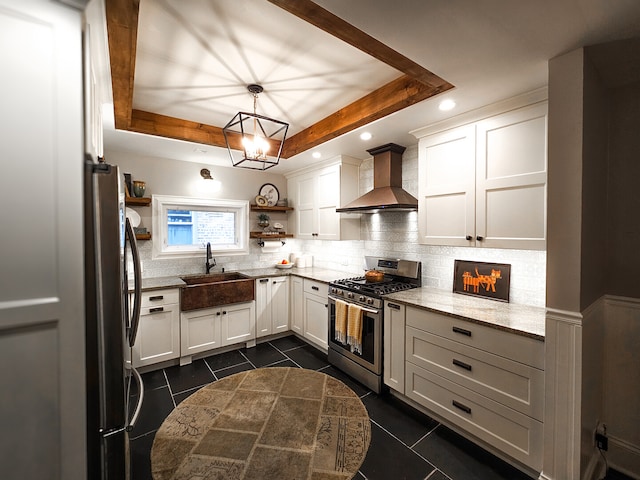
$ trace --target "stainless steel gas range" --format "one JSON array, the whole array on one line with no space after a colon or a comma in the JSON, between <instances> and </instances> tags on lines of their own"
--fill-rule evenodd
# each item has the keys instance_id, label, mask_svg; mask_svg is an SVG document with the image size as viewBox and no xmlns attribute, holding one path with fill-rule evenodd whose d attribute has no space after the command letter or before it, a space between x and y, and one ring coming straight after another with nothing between
<instances>
[{"instance_id":1,"label":"stainless steel gas range","mask_svg":"<svg viewBox=\"0 0 640 480\"><path fill-rule=\"evenodd\" d=\"M387 294L421 286L421 262L417 261L366 256L365 260L366 270L378 270L384 273L383 280L375 282L368 282L365 276L335 280L329 284L329 306L328 310L329 334L329 347L328 356L329 362L345 372L378 394L382 389L383 351L383 296ZM357 306L361 316L361 348L355 348L336 332L345 328L341 322L336 330L337 306L341 306L340 311ZM336 305L342 302L346 305Z\"/></svg>"}]
</instances>

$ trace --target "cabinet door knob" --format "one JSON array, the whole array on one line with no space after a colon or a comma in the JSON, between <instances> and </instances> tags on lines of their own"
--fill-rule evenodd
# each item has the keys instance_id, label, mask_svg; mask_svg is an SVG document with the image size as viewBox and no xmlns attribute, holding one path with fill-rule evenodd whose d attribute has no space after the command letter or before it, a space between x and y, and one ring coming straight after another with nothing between
<instances>
[{"instance_id":1,"label":"cabinet door knob","mask_svg":"<svg viewBox=\"0 0 640 480\"><path fill-rule=\"evenodd\" d=\"M222 314L218 311L217 313L216 311L216 315L219 316Z\"/></svg>"},{"instance_id":2,"label":"cabinet door knob","mask_svg":"<svg viewBox=\"0 0 640 480\"><path fill-rule=\"evenodd\" d=\"M483 241L484 237L480 236L477 236L476 239L478 241Z\"/></svg>"},{"instance_id":3,"label":"cabinet door knob","mask_svg":"<svg viewBox=\"0 0 640 480\"><path fill-rule=\"evenodd\" d=\"M468 235L465 237L467 241L471 241L473 237L470 235Z\"/></svg>"},{"instance_id":4,"label":"cabinet door knob","mask_svg":"<svg viewBox=\"0 0 640 480\"><path fill-rule=\"evenodd\" d=\"M222 311L222 314L225 315L227 314L227 311Z\"/></svg>"}]
</instances>

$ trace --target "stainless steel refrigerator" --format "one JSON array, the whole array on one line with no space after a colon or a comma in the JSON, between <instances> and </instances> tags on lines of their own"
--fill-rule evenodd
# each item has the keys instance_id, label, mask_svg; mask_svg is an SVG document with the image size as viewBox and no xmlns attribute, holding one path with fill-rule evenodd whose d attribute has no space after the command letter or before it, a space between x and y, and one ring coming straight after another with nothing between
<instances>
[{"instance_id":1,"label":"stainless steel refrigerator","mask_svg":"<svg viewBox=\"0 0 640 480\"><path fill-rule=\"evenodd\" d=\"M128 439L128 432L133 428L142 404L144 389L140 375L130 364L130 351L135 341L140 309L140 290L141 278L139 257L134 232L125 215L123 180L117 166L95 161L87 155L84 180L85 260L87 424L87 450L88 478L108 480L129 479L131 470ZM129 305L129 278L128 265L133 265L134 292L132 305ZM138 402L130 402L133 397Z\"/></svg>"}]
</instances>

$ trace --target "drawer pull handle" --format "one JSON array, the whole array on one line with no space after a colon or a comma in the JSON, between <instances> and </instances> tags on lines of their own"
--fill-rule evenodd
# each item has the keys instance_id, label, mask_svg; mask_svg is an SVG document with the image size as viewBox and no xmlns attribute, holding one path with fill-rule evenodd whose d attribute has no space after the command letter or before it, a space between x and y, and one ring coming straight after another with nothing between
<instances>
[{"instance_id":1,"label":"drawer pull handle","mask_svg":"<svg viewBox=\"0 0 640 480\"><path fill-rule=\"evenodd\" d=\"M456 359L453 359L453 365L455 365L464 369L470 371L472 370L472 366L468 364L463 362Z\"/></svg>"},{"instance_id":2,"label":"drawer pull handle","mask_svg":"<svg viewBox=\"0 0 640 480\"><path fill-rule=\"evenodd\" d=\"M472 332L468 330L457 327L453 326L455 327L452 327L452 332L460 334L470 337L472 336Z\"/></svg>"},{"instance_id":3,"label":"drawer pull handle","mask_svg":"<svg viewBox=\"0 0 640 480\"><path fill-rule=\"evenodd\" d=\"M453 406L463 411L468 414L471 414L472 411L471 408L465 405L460 403L455 400L453 400L452 403Z\"/></svg>"},{"instance_id":4,"label":"drawer pull handle","mask_svg":"<svg viewBox=\"0 0 640 480\"><path fill-rule=\"evenodd\" d=\"M310 287L313 289L311 290L319 291L319 287L315 286Z\"/></svg>"},{"instance_id":5,"label":"drawer pull handle","mask_svg":"<svg viewBox=\"0 0 640 480\"><path fill-rule=\"evenodd\" d=\"M387 306L388 304L389 308L391 308L396 310L400 310L400 306L392 303L388 303Z\"/></svg>"},{"instance_id":6,"label":"drawer pull handle","mask_svg":"<svg viewBox=\"0 0 640 480\"><path fill-rule=\"evenodd\" d=\"M155 308L151 308L149 311L149 313L154 313L161 312L163 311L163 307L157 307Z\"/></svg>"},{"instance_id":7,"label":"drawer pull handle","mask_svg":"<svg viewBox=\"0 0 640 480\"><path fill-rule=\"evenodd\" d=\"M163 295L159 295L157 296L153 296L149 297L149 300L152 301L156 301L163 300L164 296Z\"/></svg>"},{"instance_id":8,"label":"drawer pull handle","mask_svg":"<svg viewBox=\"0 0 640 480\"><path fill-rule=\"evenodd\" d=\"M264 279L260 279L260 283L267 283L269 280L270 279L266 279L266 278Z\"/></svg>"}]
</instances>

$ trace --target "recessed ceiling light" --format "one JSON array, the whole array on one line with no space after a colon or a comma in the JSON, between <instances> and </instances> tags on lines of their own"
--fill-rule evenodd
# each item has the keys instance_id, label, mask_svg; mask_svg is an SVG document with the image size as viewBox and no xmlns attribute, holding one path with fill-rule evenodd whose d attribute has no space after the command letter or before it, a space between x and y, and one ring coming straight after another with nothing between
<instances>
[{"instance_id":1,"label":"recessed ceiling light","mask_svg":"<svg viewBox=\"0 0 640 480\"><path fill-rule=\"evenodd\" d=\"M369 132L364 132L360 134L360 139L366 141L366 140L370 140L372 138L372 134Z\"/></svg>"},{"instance_id":2,"label":"recessed ceiling light","mask_svg":"<svg viewBox=\"0 0 640 480\"><path fill-rule=\"evenodd\" d=\"M322 154L321 153L316 151L312 153L312 157L317 159L321 158Z\"/></svg>"},{"instance_id":3,"label":"recessed ceiling light","mask_svg":"<svg viewBox=\"0 0 640 480\"><path fill-rule=\"evenodd\" d=\"M453 109L456 105L455 101L451 99L446 99L439 103L439 109L442 111L448 111Z\"/></svg>"}]
</instances>

